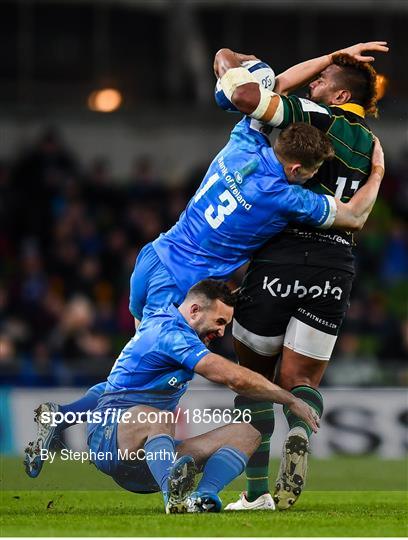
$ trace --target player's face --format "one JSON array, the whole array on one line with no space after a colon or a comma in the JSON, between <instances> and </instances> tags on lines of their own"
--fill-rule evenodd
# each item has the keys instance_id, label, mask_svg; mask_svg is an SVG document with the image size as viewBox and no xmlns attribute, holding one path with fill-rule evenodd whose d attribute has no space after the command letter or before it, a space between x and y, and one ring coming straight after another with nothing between
<instances>
[{"instance_id":1,"label":"player's face","mask_svg":"<svg viewBox=\"0 0 408 540\"><path fill-rule=\"evenodd\" d=\"M336 74L342 69L335 65L331 65L321 72L317 78L312 82L310 83L308 95L309 99L317 103L323 103L327 105L335 104L335 99L337 96L339 91L336 84Z\"/></svg>"},{"instance_id":2,"label":"player's face","mask_svg":"<svg viewBox=\"0 0 408 540\"><path fill-rule=\"evenodd\" d=\"M233 308L225 304L218 299L213 301L210 307L200 310L199 315L192 325L200 338L206 346L214 339L218 337L222 337L224 334L226 326L231 322L233 314Z\"/></svg>"}]
</instances>

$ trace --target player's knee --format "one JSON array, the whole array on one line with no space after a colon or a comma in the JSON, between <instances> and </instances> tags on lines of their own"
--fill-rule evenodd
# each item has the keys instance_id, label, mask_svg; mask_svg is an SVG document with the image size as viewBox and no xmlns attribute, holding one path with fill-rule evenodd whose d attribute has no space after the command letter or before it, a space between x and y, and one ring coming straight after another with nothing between
<instances>
[{"instance_id":1,"label":"player's knee","mask_svg":"<svg viewBox=\"0 0 408 540\"><path fill-rule=\"evenodd\" d=\"M299 386L303 386L318 387L318 384L316 384L312 376L302 374L302 375L297 374L289 370L281 370L279 377L279 383L281 387L290 392L294 387Z\"/></svg>"}]
</instances>

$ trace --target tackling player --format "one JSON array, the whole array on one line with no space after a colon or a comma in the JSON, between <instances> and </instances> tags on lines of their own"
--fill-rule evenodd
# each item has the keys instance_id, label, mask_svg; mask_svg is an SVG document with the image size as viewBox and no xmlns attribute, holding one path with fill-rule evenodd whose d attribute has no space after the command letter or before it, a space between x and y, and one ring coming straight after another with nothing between
<instances>
[{"instance_id":1,"label":"tackling player","mask_svg":"<svg viewBox=\"0 0 408 540\"><path fill-rule=\"evenodd\" d=\"M278 355L282 352L278 381L284 387L309 402L321 416L323 409L323 398L317 389L331 355L348 304L354 273L352 249L353 235L335 228L323 232L309 226L290 224L283 233L275 236L255 254L243 282L243 293L251 298L251 302L243 304L236 311L233 329L236 350L241 363L273 379ZM309 86L309 99L281 95L261 89L248 72L240 66L241 59L253 58L224 49L216 55L215 68L225 94L240 111L269 126L283 128L294 122L306 122L316 126L327 133L335 150L335 159L324 163L308 187L318 193L330 193L345 203L362 190L370 172L373 135L364 118L366 114L376 115L376 73L368 63L362 62L346 53L357 54L368 48L376 50L374 44L364 44L312 61L321 74ZM283 449L283 456L277 480L274 498L279 509L287 509L298 499L305 482L310 430L290 412L285 411L290 430ZM270 499L268 483L269 446L274 424L273 403L251 404L264 412L258 416L262 429L262 443L247 467L248 492L242 494L239 502L229 505L230 510L259 509ZM299 85L311 76L310 68L300 72ZM252 405L244 398L238 398L235 405L247 408ZM284 73L278 84L280 91L288 88ZM376 42L378 50L386 52L385 42ZM374 200L367 208L367 216L373 206ZM360 230L359 225L348 230Z\"/></svg>"},{"instance_id":2,"label":"tackling player","mask_svg":"<svg viewBox=\"0 0 408 540\"><path fill-rule=\"evenodd\" d=\"M179 309L173 304L143 320L135 335L124 348L108 376L105 392L99 401L95 413L100 411L103 421L88 422L88 444L95 457L93 462L99 470L109 475L123 488L133 492L146 493L162 491L167 513L202 512L206 511L219 512L222 506L218 493L244 470L248 458L257 447L260 439L259 433L248 423L233 423L196 437L182 441L174 441L175 423L164 411L174 412L195 372L213 382L226 385L234 391L255 399L270 399L286 405L295 414L300 416L313 431L317 431L316 414L309 405L257 374L209 351L207 346L212 336L222 336L226 327L232 320L235 297L224 282L208 279L200 282L190 289ZM194 484L195 465L204 472L195 492L191 494ZM121 414L119 422L116 414L119 410Z\"/></svg>"}]
</instances>

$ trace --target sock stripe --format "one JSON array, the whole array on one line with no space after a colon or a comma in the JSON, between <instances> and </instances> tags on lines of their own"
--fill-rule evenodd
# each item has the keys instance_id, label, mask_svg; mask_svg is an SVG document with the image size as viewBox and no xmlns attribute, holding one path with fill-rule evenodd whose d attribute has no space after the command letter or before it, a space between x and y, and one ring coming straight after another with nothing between
<instances>
[{"instance_id":1,"label":"sock stripe","mask_svg":"<svg viewBox=\"0 0 408 540\"><path fill-rule=\"evenodd\" d=\"M316 389L310 386L305 386L299 385L301 386L296 386L291 389L291 393L292 393L296 394L298 391L305 390L308 392L313 393L322 398L322 395L319 390Z\"/></svg>"},{"instance_id":2,"label":"sock stripe","mask_svg":"<svg viewBox=\"0 0 408 540\"><path fill-rule=\"evenodd\" d=\"M252 416L261 414L267 412L271 413L270 412L274 413L274 409L272 408L266 408L268 409L254 410L256 411L252 410L251 411Z\"/></svg>"},{"instance_id":3,"label":"sock stripe","mask_svg":"<svg viewBox=\"0 0 408 540\"><path fill-rule=\"evenodd\" d=\"M235 407L240 410L245 409L250 409L253 414L259 411L262 412L268 410L273 410L273 402L265 401L262 402L253 400L249 398L244 398L241 396L237 396L234 401Z\"/></svg>"},{"instance_id":4,"label":"sock stripe","mask_svg":"<svg viewBox=\"0 0 408 540\"><path fill-rule=\"evenodd\" d=\"M174 445L174 439L171 435L165 434L156 434L158 435L149 436L146 440L145 445L148 444L149 444L153 441L158 438L164 438L169 439Z\"/></svg>"},{"instance_id":5,"label":"sock stripe","mask_svg":"<svg viewBox=\"0 0 408 540\"><path fill-rule=\"evenodd\" d=\"M224 447L218 452L224 451L225 453L229 453L233 454L236 458L240 460L244 469L246 467L248 459L245 454L232 447Z\"/></svg>"},{"instance_id":6,"label":"sock stripe","mask_svg":"<svg viewBox=\"0 0 408 540\"><path fill-rule=\"evenodd\" d=\"M291 393L304 401L318 413L319 417L321 417L323 413L323 398L320 392L312 387L302 385L292 388ZM294 414L292 412L286 405L284 408L284 413L290 429L297 427L302 427L306 432L309 438L312 433L311 429L306 423Z\"/></svg>"}]
</instances>

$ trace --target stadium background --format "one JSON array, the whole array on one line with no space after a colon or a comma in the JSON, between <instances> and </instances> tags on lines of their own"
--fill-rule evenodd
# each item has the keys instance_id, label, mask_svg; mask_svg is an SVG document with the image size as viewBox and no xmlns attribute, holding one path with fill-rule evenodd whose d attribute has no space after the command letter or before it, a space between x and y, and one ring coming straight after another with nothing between
<instances>
[{"instance_id":1,"label":"stadium background","mask_svg":"<svg viewBox=\"0 0 408 540\"><path fill-rule=\"evenodd\" d=\"M323 384L328 408L321 434L316 439L316 455L376 453L384 458L403 457L406 451L407 402L403 387L407 384L408 319L407 314L408 282L407 218L408 202L408 73L406 69L408 5L403 1L303 2L294 0L262 2L192 1L20 1L0 3L0 260L0 357L1 395L0 451L20 455L25 441L33 434L32 407L45 398L63 401L79 396L83 388L105 379L117 353L132 334L133 323L128 311L128 285L135 258L140 248L174 223L195 189L214 154L224 144L237 117L217 110L213 98L212 56L222 46L259 55L279 73L294 63L362 41L385 39L392 45L389 55L377 56L376 69L386 77L386 93L380 104L381 118L369 121L384 145L388 166L378 202L363 231L357 235L357 274L350 309ZM231 406L231 398L197 381L192 403ZM122 100L118 109L106 114L99 109L114 106L114 96L105 100L94 92L108 88L119 90ZM230 337L217 346L218 351L233 359ZM84 447L84 438L70 433L67 441L74 447Z\"/></svg>"}]
</instances>

